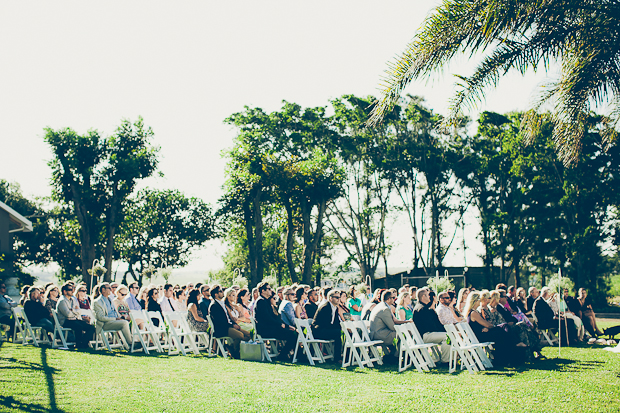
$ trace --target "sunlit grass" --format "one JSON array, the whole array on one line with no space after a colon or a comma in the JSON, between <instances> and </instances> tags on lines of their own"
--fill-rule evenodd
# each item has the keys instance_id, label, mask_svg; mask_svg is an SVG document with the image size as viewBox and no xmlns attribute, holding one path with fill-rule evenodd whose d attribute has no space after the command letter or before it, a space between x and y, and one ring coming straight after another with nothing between
<instances>
[{"instance_id":1,"label":"sunlit grass","mask_svg":"<svg viewBox=\"0 0 620 413\"><path fill-rule=\"evenodd\" d=\"M559 359L557 348L545 348L544 353L548 358L516 369L494 370L474 375L464 372L449 374L445 368L422 374L412 371L398 373L395 365L371 369L342 369L333 364L316 366L210 359L205 356L149 356L89 351L83 352L56 350L4 343L0 348L0 411L24 411L31 412L54 411L79 412L104 411L228 411L321 412L342 411L443 411L448 412L501 411L514 412L620 411L620 354L609 353L596 346L563 349ZM616 321L603 321L600 328L620 324Z\"/></svg>"}]
</instances>

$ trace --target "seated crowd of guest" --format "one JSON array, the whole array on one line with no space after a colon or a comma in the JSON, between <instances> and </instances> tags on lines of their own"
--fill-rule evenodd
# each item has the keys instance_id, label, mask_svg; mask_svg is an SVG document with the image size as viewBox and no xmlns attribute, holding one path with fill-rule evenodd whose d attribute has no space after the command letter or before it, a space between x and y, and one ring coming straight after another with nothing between
<instances>
[{"instance_id":1,"label":"seated crowd of guest","mask_svg":"<svg viewBox=\"0 0 620 413\"><path fill-rule=\"evenodd\" d=\"M396 325L414 323L423 342L439 344L439 363L447 363L451 354L444 325L467 321L480 342L494 342L494 361L501 366L541 357L540 330L555 329L561 338L573 343L602 334L598 328L592 306L584 289L579 289L578 297L571 297L567 289L559 298L548 288L530 288L527 297L524 289L498 284L493 291L464 288L459 291L442 291L437 294L429 289L404 286L399 289L376 289L370 297L366 285L353 286L345 290L296 284L278 287L275 292L268 283L262 282L252 290L235 286L225 289L221 286L201 284L181 286L169 284L140 287L137 282L126 285L103 282L94 288L92 296L88 295L86 285L68 282L59 287L53 284L24 288L21 303L31 324L51 334L55 328L51 311L56 311L59 324L71 329L78 348L86 348L96 332L101 330L121 332L127 344L132 342L129 311L148 310L151 324L159 326L165 312L186 311L188 324L193 331L210 332L209 317L215 337L229 337L229 353L234 357L240 356L240 341L250 341L253 330L265 339L277 340L281 344L279 360L289 360L297 342L296 318L310 320L314 338L334 341L334 360L339 361L342 356L341 321L367 320L371 339L383 342L383 353L388 361L396 357ZM11 308L19 305L5 295L6 285L0 281L0 323L11 326ZM143 327L145 320L138 319L139 328Z\"/></svg>"}]
</instances>

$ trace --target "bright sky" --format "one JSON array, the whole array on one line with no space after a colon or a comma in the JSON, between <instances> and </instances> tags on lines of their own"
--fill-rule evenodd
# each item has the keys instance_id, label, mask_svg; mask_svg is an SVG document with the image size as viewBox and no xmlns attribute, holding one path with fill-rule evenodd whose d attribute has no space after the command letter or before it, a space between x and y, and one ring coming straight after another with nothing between
<instances>
[{"instance_id":1,"label":"bright sky","mask_svg":"<svg viewBox=\"0 0 620 413\"><path fill-rule=\"evenodd\" d=\"M326 106L329 100L345 94L377 95L379 83L387 62L403 51L436 1L271 1L204 2L117 1L99 2L60 1L50 2L4 2L0 8L0 130L1 148L0 177L20 184L26 196L48 196L51 152L43 141L44 127L59 128L70 127L82 134L92 127L109 136L124 117L134 120L140 115L155 132L155 143L161 146L160 169L166 177L149 179L149 187L175 188L214 204L221 194L225 164L219 153L231 145L235 132L222 121L247 105L270 111L280 109L282 99L306 106ZM526 109L536 85L545 79L545 74L508 74L478 108L503 112ZM406 93L423 95L432 109L445 114L454 86L453 73L468 74L473 67L464 56L428 83L411 84ZM219 267L224 247L215 242L197 254L189 268L205 270ZM392 231L396 246L392 254L394 266L409 265L410 235ZM481 252L479 246L468 253L468 265L481 265L475 256ZM462 252L449 259L448 264L463 265ZM476 233L473 226L470 245L474 246Z\"/></svg>"}]
</instances>

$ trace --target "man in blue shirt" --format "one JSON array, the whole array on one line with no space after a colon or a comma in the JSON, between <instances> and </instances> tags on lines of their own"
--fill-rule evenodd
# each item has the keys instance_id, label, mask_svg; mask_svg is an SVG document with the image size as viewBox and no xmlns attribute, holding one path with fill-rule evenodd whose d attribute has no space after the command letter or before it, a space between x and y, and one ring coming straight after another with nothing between
<instances>
[{"instance_id":1,"label":"man in blue shirt","mask_svg":"<svg viewBox=\"0 0 620 413\"><path fill-rule=\"evenodd\" d=\"M209 313L209 307L211 304L210 293L210 289L209 285L202 285L200 291L202 296L199 301L199 307L202 313L203 317L205 317L210 314Z\"/></svg>"},{"instance_id":2,"label":"man in blue shirt","mask_svg":"<svg viewBox=\"0 0 620 413\"><path fill-rule=\"evenodd\" d=\"M292 288L288 288L283 291L283 299L279 306L279 313L280 311L282 321L289 326L295 327L295 314L292 301L291 300L295 298L295 293Z\"/></svg>"},{"instance_id":3,"label":"man in blue shirt","mask_svg":"<svg viewBox=\"0 0 620 413\"><path fill-rule=\"evenodd\" d=\"M142 309L141 305L137 299L137 295L139 291L139 287L137 282L135 282L129 285L129 294L126 299L126 302L130 310L134 310L141 311Z\"/></svg>"}]
</instances>

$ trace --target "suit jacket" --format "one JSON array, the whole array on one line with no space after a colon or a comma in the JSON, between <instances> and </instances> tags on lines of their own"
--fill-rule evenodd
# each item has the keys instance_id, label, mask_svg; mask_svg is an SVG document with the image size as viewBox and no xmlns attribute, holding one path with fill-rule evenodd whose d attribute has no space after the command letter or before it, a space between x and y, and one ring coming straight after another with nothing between
<instances>
[{"instance_id":1,"label":"suit jacket","mask_svg":"<svg viewBox=\"0 0 620 413\"><path fill-rule=\"evenodd\" d=\"M108 307L103 300L108 300L101 294L93 303L93 310L95 317L95 327L98 334L103 328L103 326L106 322L115 321L117 317L112 317L108 316ZM110 305L113 309L113 306L110 301Z\"/></svg>"},{"instance_id":2,"label":"suit jacket","mask_svg":"<svg viewBox=\"0 0 620 413\"><path fill-rule=\"evenodd\" d=\"M215 337L223 337L228 336L228 328L234 328L234 324L228 320L227 314L224 309L219 302L213 299L209 309L209 315L213 323Z\"/></svg>"},{"instance_id":3,"label":"suit jacket","mask_svg":"<svg viewBox=\"0 0 620 413\"><path fill-rule=\"evenodd\" d=\"M318 309L318 307L316 303L308 302L304 307L308 318L310 318L314 319L317 311Z\"/></svg>"},{"instance_id":4,"label":"suit jacket","mask_svg":"<svg viewBox=\"0 0 620 413\"><path fill-rule=\"evenodd\" d=\"M56 311L57 309L57 317L60 325L64 325L64 323L67 319L71 320L75 319L80 320L82 319L80 313L72 310L72 304L63 294L58 301ZM74 300L72 296L71 301Z\"/></svg>"},{"instance_id":5,"label":"suit jacket","mask_svg":"<svg viewBox=\"0 0 620 413\"><path fill-rule=\"evenodd\" d=\"M334 315L332 317L332 311L331 304L328 302L320 306L317 311L313 320L312 327L313 331L320 332L318 331L335 330L341 330L340 322L337 308Z\"/></svg>"},{"instance_id":6,"label":"suit jacket","mask_svg":"<svg viewBox=\"0 0 620 413\"><path fill-rule=\"evenodd\" d=\"M527 310L529 311L533 311L533 306L536 299L535 299L530 295L528 295L526 300L527 304Z\"/></svg>"},{"instance_id":7,"label":"suit jacket","mask_svg":"<svg viewBox=\"0 0 620 413\"><path fill-rule=\"evenodd\" d=\"M413 320L421 336L423 337L425 333L432 332L445 332L445 329L439 320L437 313L430 308L420 303L419 303L414 307L413 316Z\"/></svg>"},{"instance_id":8,"label":"suit jacket","mask_svg":"<svg viewBox=\"0 0 620 413\"><path fill-rule=\"evenodd\" d=\"M386 341L390 335L395 335L394 319L390 308L384 301L375 306L370 314L370 328L371 339Z\"/></svg>"},{"instance_id":9,"label":"suit jacket","mask_svg":"<svg viewBox=\"0 0 620 413\"><path fill-rule=\"evenodd\" d=\"M282 329L282 321L280 317L274 313L273 308L268 300L260 296L256 303L255 310L255 317L257 333L263 337L273 337L275 332L279 333Z\"/></svg>"},{"instance_id":10,"label":"suit jacket","mask_svg":"<svg viewBox=\"0 0 620 413\"><path fill-rule=\"evenodd\" d=\"M545 329L557 327L557 323L554 321L554 312L543 298L539 296L534 303L533 308L533 312L536 317L539 330L540 329Z\"/></svg>"}]
</instances>

